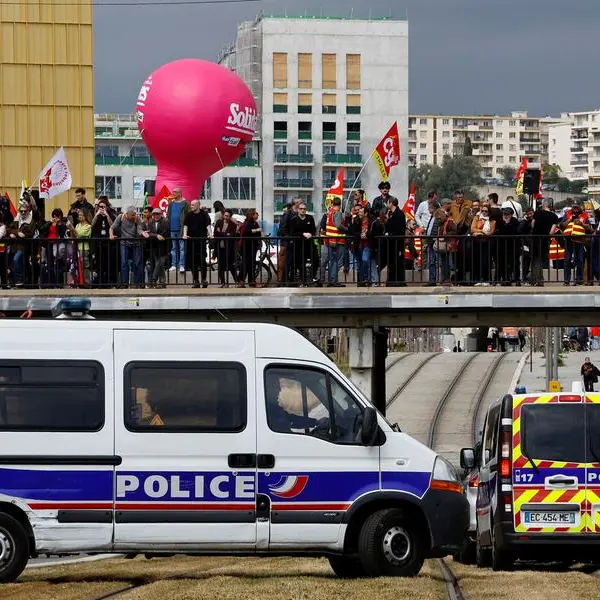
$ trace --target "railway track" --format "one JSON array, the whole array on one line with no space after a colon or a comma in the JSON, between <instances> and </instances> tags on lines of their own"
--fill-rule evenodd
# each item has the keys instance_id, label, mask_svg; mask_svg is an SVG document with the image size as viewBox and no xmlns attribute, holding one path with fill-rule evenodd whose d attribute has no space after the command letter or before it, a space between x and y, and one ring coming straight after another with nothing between
<instances>
[{"instance_id":1,"label":"railway track","mask_svg":"<svg viewBox=\"0 0 600 600\"><path fill-rule=\"evenodd\" d=\"M463 593L458 580L452 570L444 559L437 559L437 564L443 576L449 600L465 600L465 597Z\"/></svg>"},{"instance_id":2,"label":"railway track","mask_svg":"<svg viewBox=\"0 0 600 600\"><path fill-rule=\"evenodd\" d=\"M406 380L399 386L391 397L387 400L386 409L389 409L405 390L417 377L426 365L433 359L441 354L436 353L427 356L420 361ZM390 369L397 364L397 362L390 365Z\"/></svg>"},{"instance_id":3,"label":"railway track","mask_svg":"<svg viewBox=\"0 0 600 600\"><path fill-rule=\"evenodd\" d=\"M427 438L428 445L451 461L456 462L458 450L462 447L470 446L476 432L480 410L489 387L506 356L504 353L492 356L490 361L490 353L475 354L463 363L449 384L437 405L431 421ZM469 422L467 415L472 415ZM482 372L483 378L478 377Z\"/></svg>"}]
</instances>

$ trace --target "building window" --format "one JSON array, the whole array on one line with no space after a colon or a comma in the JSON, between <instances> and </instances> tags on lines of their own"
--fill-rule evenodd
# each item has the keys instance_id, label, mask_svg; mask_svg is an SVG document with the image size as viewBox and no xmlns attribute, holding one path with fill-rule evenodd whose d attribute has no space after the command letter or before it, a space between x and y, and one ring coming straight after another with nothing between
<instances>
[{"instance_id":1,"label":"building window","mask_svg":"<svg viewBox=\"0 0 600 600\"><path fill-rule=\"evenodd\" d=\"M427 155L420 155L420 161L423 162L427 162Z\"/></svg>"},{"instance_id":2,"label":"building window","mask_svg":"<svg viewBox=\"0 0 600 600\"><path fill-rule=\"evenodd\" d=\"M255 200L256 195L255 186L255 178L251 177L223 177L223 200Z\"/></svg>"},{"instance_id":3,"label":"building window","mask_svg":"<svg viewBox=\"0 0 600 600\"><path fill-rule=\"evenodd\" d=\"M105 157L118 157L118 146L114 145L96 145L95 148L95 156L104 158Z\"/></svg>"},{"instance_id":4,"label":"building window","mask_svg":"<svg viewBox=\"0 0 600 600\"><path fill-rule=\"evenodd\" d=\"M509 151L513 151L512 152L516 151L516 145L514 144L510 144L509 147Z\"/></svg>"},{"instance_id":5,"label":"building window","mask_svg":"<svg viewBox=\"0 0 600 600\"><path fill-rule=\"evenodd\" d=\"M516 139L516 133L514 132L510 132L509 135L509 139Z\"/></svg>"},{"instance_id":6,"label":"building window","mask_svg":"<svg viewBox=\"0 0 600 600\"><path fill-rule=\"evenodd\" d=\"M298 154L302 156L311 156L312 154L312 144L308 143L299 143L298 146Z\"/></svg>"},{"instance_id":7,"label":"building window","mask_svg":"<svg viewBox=\"0 0 600 600\"><path fill-rule=\"evenodd\" d=\"M274 121L274 139L287 139L287 121Z\"/></svg>"},{"instance_id":8,"label":"building window","mask_svg":"<svg viewBox=\"0 0 600 600\"><path fill-rule=\"evenodd\" d=\"M322 136L324 140L336 140L336 122L323 122L322 127L322 132L323 132Z\"/></svg>"},{"instance_id":9,"label":"building window","mask_svg":"<svg viewBox=\"0 0 600 600\"><path fill-rule=\"evenodd\" d=\"M287 70L287 53L273 53L273 88L282 88L284 89L288 87Z\"/></svg>"},{"instance_id":10,"label":"building window","mask_svg":"<svg viewBox=\"0 0 600 600\"><path fill-rule=\"evenodd\" d=\"M510 120L509 122L509 126L512 127L516 127L516 124L517 126L516 120Z\"/></svg>"},{"instance_id":11,"label":"building window","mask_svg":"<svg viewBox=\"0 0 600 600\"><path fill-rule=\"evenodd\" d=\"M347 111L346 109L347 114L361 114L361 96L357 94L350 94L346 96Z\"/></svg>"},{"instance_id":12,"label":"building window","mask_svg":"<svg viewBox=\"0 0 600 600\"><path fill-rule=\"evenodd\" d=\"M312 88L312 54L304 53L300 53L298 56L298 88L303 89L308 89Z\"/></svg>"},{"instance_id":13,"label":"building window","mask_svg":"<svg viewBox=\"0 0 600 600\"><path fill-rule=\"evenodd\" d=\"M450 124L450 120L448 119L443 119L442 122L442 124L447 126L448 125Z\"/></svg>"},{"instance_id":14,"label":"building window","mask_svg":"<svg viewBox=\"0 0 600 600\"><path fill-rule=\"evenodd\" d=\"M502 139L503 135L502 132L496 132L496 136L495 134L496 139Z\"/></svg>"},{"instance_id":15,"label":"building window","mask_svg":"<svg viewBox=\"0 0 600 600\"><path fill-rule=\"evenodd\" d=\"M111 200L122 200L122 183L121 176L95 176L95 194L97 198L102 195L106 195Z\"/></svg>"},{"instance_id":16,"label":"building window","mask_svg":"<svg viewBox=\"0 0 600 600\"><path fill-rule=\"evenodd\" d=\"M125 385L124 411L125 425L128 430L158 433L167 432L217 432L230 433L242 431L246 425L247 411L246 368L240 363L212 362L201 363L185 362L136 362L127 364L124 375Z\"/></svg>"},{"instance_id":17,"label":"building window","mask_svg":"<svg viewBox=\"0 0 600 600\"><path fill-rule=\"evenodd\" d=\"M419 124L422 125L427 125L427 118L420 118L419 120Z\"/></svg>"},{"instance_id":18,"label":"building window","mask_svg":"<svg viewBox=\"0 0 600 600\"><path fill-rule=\"evenodd\" d=\"M288 179L288 173L287 169L283 168L275 168L274 171L274 179L277 183L279 181Z\"/></svg>"},{"instance_id":19,"label":"building window","mask_svg":"<svg viewBox=\"0 0 600 600\"><path fill-rule=\"evenodd\" d=\"M347 125L347 140L360 140L361 132L361 127L360 123L354 122L348 122Z\"/></svg>"},{"instance_id":20,"label":"building window","mask_svg":"<svg viewBox=\"0 0 600 600\"><path fill-rule=\"evenodd\" d=\"M327 155L336 154L336 145L334 144L328 144L324 143L322 148L323 150L323 154L324 158Z\"/></svg>"},{"instance_id":21,"label":"building window","mask_svg":"<svg viewBox=\"0 0 600 600\"><path fill-rule=\"evenodd\" d=\"M298 135L299 139L304 140L308 139L309 141L312 137L312 122L302 122L302 121L298 123Z\"/></svg>"},{"instance_id":22,"label":"building window","mask_svg":"<svg viewBox=\"0 0 600 600\"><path fill-rule=\"evenodd\" d=\"M273 113L288 113L288 93L273 93Z\"/></svg>"},{"instance_id":23,"label":"building window","mask_svg":"<svg viewBox=\"0 0 600 600\"><path fill-rule=\"evenodd\" d=\"M298 113L304 114L308 114L312 113L312 94L300 93L298 96Z\"/></svg>"},{"instance_id":24,"label":"building window","mask_svg":"<svg viewBox=\"0 0 600 600\"><path fill-rule=\"evenodd\" d=\"M360 144L347 144L347 154L354 156L359 156L360 154Z\"/></svg>"},{"instance_id":25,"label":"building window","mask_svg":"<svg viewBox=\"0 0 600 600\"><path fill-rule=\"evenodd\" d=\"M426 149L427 147L427 143L425 142L421 142L423 143L420 143L419 147L422 149Z\"/></svg>"},{"instance_id":26,"label":"building window","mask_svg":"<svg viewBox=\"0 0 600 600\"><path fill-rule=\"evenodd\" d=\"M275 156L283 155L287 154L287 144L283 143L275 143L274 146L274 152Z\"/></svg>"},{"instance_id":27,"label":"building window","mask_svg":"<svg viewBox=\"0 0 600 600\"><path fill-rule=\"evenodd\" d=\"M509 159L509 163L516 163L517 161L517 157L515 156L510 156Z\"/></svg>"},{"instance_id":28,"label":"building window","mask_svg":"<svg viewBox=\"0 0 600 600\"><path fill-rule=\"evenodd\" d=\"M299 168L298 171L298 175L299 179L304 180L311 180L312 178L312 168Z\"/></svg>"},{"instance_id":29,"label":"building window","mask_svg":"<svg viewBox=\"0 0 600 600\"><path fill-rule=\"evenodd\" d=\"M450 136L450 132L448 131L443 131L442 133L442 137L445 138L449 138Z\"/></svg>"},{"instance_id":30,"label":"building window","mask_svg":"<svg viewBox=\"0 0 600 600\"><path fill-rule=\"evenodd\" d=\"M336 94L322 94L322 110L323 114L336 114Z\"/></svg>"},{"instance_id":31,"label":"building window","mask_svg":"<svg viewBox=\"0 0 600 600\"><path fill-rule=\"evenodd\" d=\"M450 147L451 146L447 143L443 144L443 149L444 151L448 151Z\"/></svg>"},{"instance_id":32,"label":"building window","mask_svg":"<svg viewBox=\"0 0 600 600\"><path fill-rule=\"evenodd\" d=\"M346 54L346 88L351 90L361 89L361 56L357 54Z\"/></svg>"},{"instance_id":33,"label":"building window","mask_svg":"<svg viewBox=\"0 0 600 600\"><path fill-rule=\"evenodd\" d=\"M503 144L496 144L496 151L502 151L503 149Z\"/></svg>"},{"instance_id":34,"label":"building window","mask_svg":"<svg viewBox=\"0 0 600 600\"><path fill-rule=\"evenodd\" d=\"M322 54L322 89L336 89L337 85L336 72L336 54Z\"/></svg>"},{"instance_id":35,"label":"building window","mask_svg":"<svg viewBox=\"0 0 600 600\"><path fill-rule=\"evenodd\" d=\"M419 132L419 136L421 139L425 139L427 136L427 132L425 131L421 131Z\"/></svg>"},{"instance_id":36,"label":"building window","mask_svg":"<svg viewBox=\"0 0 600 600\"><path fill-rule=\"evenodd\" d=\"M104 388L105 372L100 363L90 361L22 360L3 360L0 365L0 430L9 431L98 431L104 426Z\"/></svg>"}]
</instances>

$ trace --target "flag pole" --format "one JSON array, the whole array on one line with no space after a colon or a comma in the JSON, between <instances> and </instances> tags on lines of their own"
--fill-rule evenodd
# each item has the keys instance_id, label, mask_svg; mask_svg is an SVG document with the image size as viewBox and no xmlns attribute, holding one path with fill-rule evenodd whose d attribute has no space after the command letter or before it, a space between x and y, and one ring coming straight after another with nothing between
<instances>
[{"instance_id":1,"label":"flag pole","mask_svg":"<svg viewBox=\"0 0 600 600\"><path fill-rule=\"evenodd\" d=\"M372 158L373 154L372 152L369 156L369 157L365 163L362 166L358 174L353 183L347 198L346 205L344 206L344 210L347 208L348 202L356 188L356 184L359 180L361 175L368 164Z\"/></svg>"}]
</instances>

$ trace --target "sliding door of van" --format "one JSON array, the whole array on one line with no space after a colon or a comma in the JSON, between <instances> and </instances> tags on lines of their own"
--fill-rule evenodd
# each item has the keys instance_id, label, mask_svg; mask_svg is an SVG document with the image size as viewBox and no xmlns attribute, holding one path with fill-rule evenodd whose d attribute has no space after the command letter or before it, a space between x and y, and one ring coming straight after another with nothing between
<instances>
[{"instance_id":1,"label":"sliding door of van","mask_svg":"<svg viewBox=\"0 0 600 600\"><path fill-rule=\"evenodd\" d=\"M143 329L114 331L115 364L115 444L123 463L117 468L115 492L115 545L116 549L163 550L249 550L256 545L255 491L256 487L256 457L254 335L253 331Z\"/></svg>"}]
</instances>

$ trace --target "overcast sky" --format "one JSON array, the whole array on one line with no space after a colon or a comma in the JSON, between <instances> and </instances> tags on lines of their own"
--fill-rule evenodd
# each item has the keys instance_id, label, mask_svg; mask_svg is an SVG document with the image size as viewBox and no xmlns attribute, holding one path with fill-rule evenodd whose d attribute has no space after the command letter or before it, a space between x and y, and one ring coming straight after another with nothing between
<instances>
[{"instance_id":1,"label":"overcast sky","mask_svg":"<svg viewBox=\"0 0 600 600\"><path fill-rule=\"evenodd\" d=\"M355 14L368 15L369 5L373 15L409 19L410 113L506 113L512 110L526 110L535 115L558 114L562 111L588 110L600 106L599 48L600 0L320 0L264 0L245 4L142 7L95 7L95 90L96 112L133 112L140 85L147 75L162 64L178 58L193 57L215 60L224 43L235 38L237 22L252 18L262 10L266 13L302 13L306 10L333 16L349 15L353 6Z\"/></svg>"}]
</instances>

